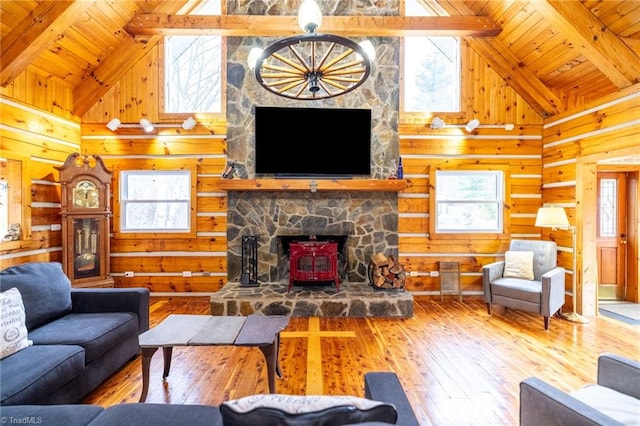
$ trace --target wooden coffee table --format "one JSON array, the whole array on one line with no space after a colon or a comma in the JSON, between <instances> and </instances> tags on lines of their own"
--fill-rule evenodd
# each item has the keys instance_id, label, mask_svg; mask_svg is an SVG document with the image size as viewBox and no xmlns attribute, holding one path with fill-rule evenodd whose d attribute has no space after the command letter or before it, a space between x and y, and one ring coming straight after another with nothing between
<instances>
[{"instance_id":1,"label":"wooden coffee table","mask_svg":"<svg viewBox=\"0 0 640 426\"><path fill-rule=\"evenodd\" d=\"M280 332L288 325L289 320L288 316L266 316L253 314L248 316L170 315L158 325L140 335L139 339L142 355L142 364L143 386L140 402L145 402L148 393L150 365L153 354L161 347L163 348L164 363L163 382L169 374L173 346L237 346L258 347L262 352L265 358L267 369L269 389L270 393L275 393L275 375L282 377L278 359Z\"/></svg>"}]
</instances>

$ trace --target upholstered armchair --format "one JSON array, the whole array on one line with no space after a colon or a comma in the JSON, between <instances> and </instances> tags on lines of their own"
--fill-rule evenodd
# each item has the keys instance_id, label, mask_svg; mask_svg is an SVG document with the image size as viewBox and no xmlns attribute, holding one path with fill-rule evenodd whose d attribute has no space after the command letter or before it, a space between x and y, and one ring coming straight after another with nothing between
<instances>
[{"instance_id":1,"label":"upholstered armchair","mask_svg":"<svg viewBox=\"0 0 640 426\"><path fill-rule=\"evenodd\" d=\"M487 305L488 314L491 314L491 307L494 303L505 307L539 314L544 317L544 329L548 330L550 317L560 310L564 303L565 297L565 269L557 266L557 246L555 242L545 241L511 240L509 250L505 254L505 260L492 263L483 267L483 284L484 300Z\"/></svg>"},{"instance_id":2,"label":"upholstered armchair","mask_svg":"<svg viewBox=\"0 0 640 426\"><path fill-rule=\"evenodd\" d=\"M580 425L638 425L640 418L640 362L610 353L604 353L598 357L596 381L570 392L566 392L555 386L536 377L528 377L520 383L520 426L561 425L571 426Z\"/></svg>"}]
</instances>

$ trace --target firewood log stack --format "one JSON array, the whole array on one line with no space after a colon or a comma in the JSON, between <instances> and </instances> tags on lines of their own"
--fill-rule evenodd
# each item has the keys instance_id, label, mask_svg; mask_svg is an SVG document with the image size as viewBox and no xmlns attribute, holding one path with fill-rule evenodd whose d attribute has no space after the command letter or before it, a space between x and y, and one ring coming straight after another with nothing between
<instances>
[{"instance_id":1,"label":"firewood log stack","mask_svg":"<svg viewBox=\"0 0 640 426\"><path fill-rule=\"evenodd\" d=\"M404 266L397 262L393 255L386 255L381 252L379 252L371 257L369 268L369 275L370 283L374 288L381 289L404 289L405 275Z\"/></svg>"}]
</instances>

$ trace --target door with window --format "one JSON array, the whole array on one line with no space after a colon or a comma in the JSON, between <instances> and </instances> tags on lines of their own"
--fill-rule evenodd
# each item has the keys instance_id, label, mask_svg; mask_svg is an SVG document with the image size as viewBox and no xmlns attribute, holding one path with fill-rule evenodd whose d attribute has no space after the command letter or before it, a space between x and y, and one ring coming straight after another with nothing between
<instances>
[{"instance_id":1,"label":"door with window","mask_svg":"<svg viewBox=\"0 0 640 426\"><path fill-rule=\"evenodd\" d=\"M597 236L596 243L599 281L598 296L599 300L625 300L626 274L627 234L626 176L625 172L615 173L601 173L598 176Z\"/></svg>"}]
</instances>

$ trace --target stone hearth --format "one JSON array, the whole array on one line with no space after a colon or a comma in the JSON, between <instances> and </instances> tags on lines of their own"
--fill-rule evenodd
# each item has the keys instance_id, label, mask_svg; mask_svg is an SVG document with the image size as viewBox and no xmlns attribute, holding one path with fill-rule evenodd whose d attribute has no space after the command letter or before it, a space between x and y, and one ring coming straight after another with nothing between
<instances>
[{"instance_id":1,"label":"stone hearth","mask_svg":"<svg viewBox=\"0 0 640 426\"><path fill-rule=\"evenodd\" d=\"M258 287L241 287L238 282L229 282L211 297L211 315L243 316L255 313L266 315L284 315L300 317L319 316L346 317L395 317L404 318L413 316L413 296L407 291L376 291L366 283L341 283L339 292L333 285L295 285L291 291L287 293L288 283L274 283L262 284Z\"/></svg>"}]
</instances>

